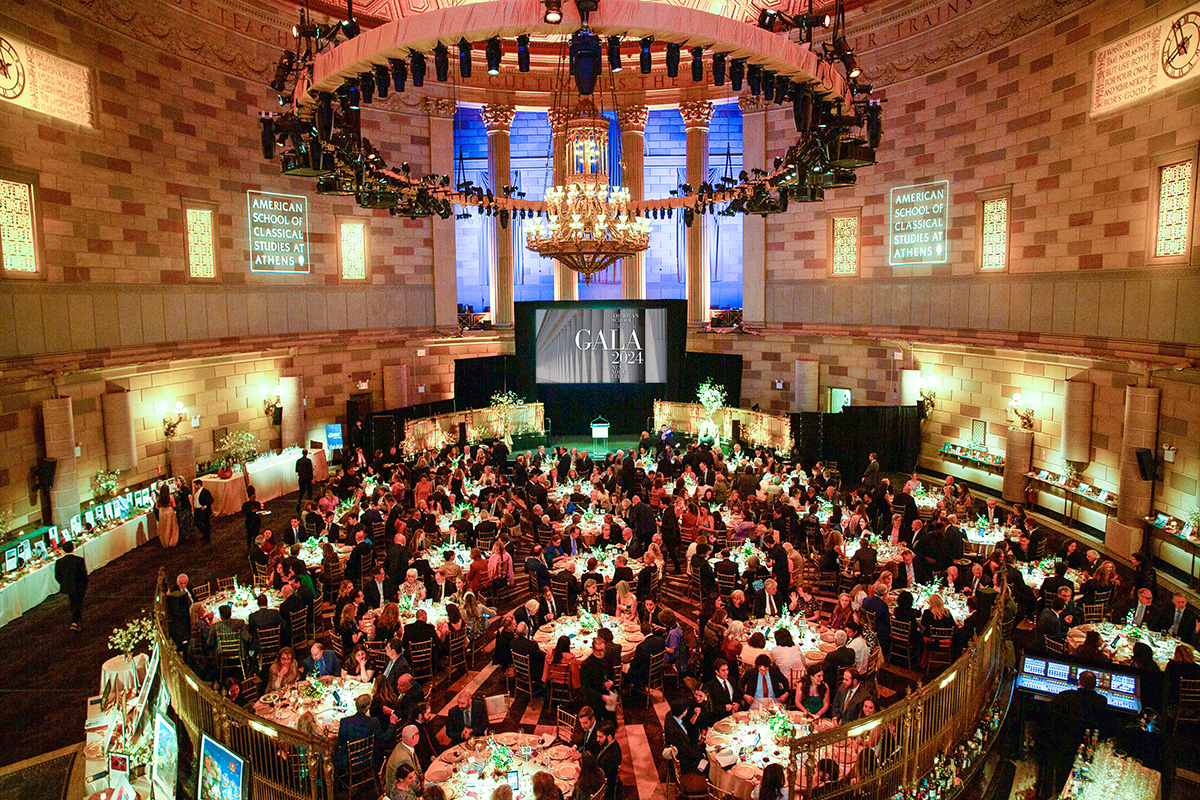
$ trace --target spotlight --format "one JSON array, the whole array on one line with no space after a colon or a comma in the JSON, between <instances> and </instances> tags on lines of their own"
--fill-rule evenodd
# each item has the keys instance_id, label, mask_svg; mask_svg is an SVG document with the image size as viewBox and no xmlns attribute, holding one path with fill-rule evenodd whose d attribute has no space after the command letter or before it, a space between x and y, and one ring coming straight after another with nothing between
<instances>
[{"instance_id":1,"label":"spotlight","mask_svg":"<svg viewBox=\"0 0 1200 800\"><path fill-rule=\"evenodd\" d=\"M544 22L551 24L559 24L562 20L561 0L543 0L545 7Z\"/></svg>"},{"instance_id":2,"label":"spotlight","mask_svg":"<svg viewBox=\"0 0 1200 800\"><path fill-rule=\"evenodd\" d=\"M784 76L776 76L774 95L776 105L781 105L788 100L791 96L792 85L790 80Z\"/></svg>"},{"instance_id":3,"label":"spotlight","mask_svg":"<svg viewBox=\"0 0 1200 800\"><path fill-rule=\"evenodd\" d=\"M439 42L434 49L434 61L436 78L440 82L444 82L448 80L449 63L448 62L448 49L443 43Z\"/></svg>"},{"instance_id":4,"label":"spotlight","mask_svg":"<svg viewBox=\"0 0 1200 800\"><path fill-rule=\"evenodd\" d=\"M402 59L390 58L389 63L395 91L400 92L405 91L405 86L408 72L406 64Z\"/></svg>"},{"instance_id":5,"label":"spotlight","mask_svg":"<svg viewBox=\"0 0 1200 800\"><path fill-rule=\"evenodd\" d=\"M703 80L703 59L704 47L695 47L691 49L692 62L691 65L691 76L693 82L699 82Z\"/></svg>"},{"instance_id":6,"label":"spotlight","mask_svg":"<svg viewBox=\"0 0 1200 800\"><path fill-rule=\"evenodd\" d=\"M459 58L460 76L464 79L469 79L471 76L471 44L465 38L461 38L457 45Z\"/></svg>"},{"instance_id":7,"label":"spotlight","mask_svg":"<svg viewBox=\"0 0 1200 800\"><path fill-rule=\"evenodd\" d=\"M882 106L878 103L873 103L867 107L867 121L866 125L867 133L867 142L869 146L874 149L879 147L882 129L882 121L881 116Z\"/></svg>"},{"instance_id":8,"label":"spotlight","mask_svg":"<svg viewBox=\"0 0 1200 800\"><path fill-rule=\"evenodd\" d=\"M723 86L725 82L726 70L726 53L714 53L712 59L712 69L715 86Z\"/></svg>"},{"instance_id":9,"label":"spotlight","mask_svg":"<svg viewBox=\"0 0 1200 800\"><path fill-rule=\"evenodd\" d=\"M517 46L518 66L519 72L526 73L530 71L530 61L529 36L522 34L517 37Z\"/></svg>"},{"instance_id":10,"label":"spotlight","mask_svg":"<svg viewBox=\"0 0 1200 800\"><path fill-rule=\"evenodd\" d=\"M269 85L271 89L277 92L282 92L286 83L287 78L295 64L296 53L291 50L284 50L277 64L273 79Z\"/></svg>"},{"instance_id":11,"label":"spotlight","mask_svg":"<svg viewBox=\"0 0 1200 800\"><path fill-rule=\"evenodd\" d=\"M381 100L387 97L391 82L391 78L389 70L386 65L376 65L374 69L376 93Z\"/></svg>"},{"instance_id":12,"label":"spotlight","mask_svg":"<svg viewBox=\"0 0 1200 800\"><path fill-rule=\"evenodd\" d=\"M779 12L764 8L760 12L757 23L760 28L774 33L775 25L779 18Z\"/></svg>"},{"instance_id":13,"label":"spotlight","mask_svg":"<svg viewBox=\"0 0 1200 800\"><path fill-rule=\"evenodd\" d=\"M275 150L275 142L274 121L270 113L260 112L261 140L261 147L263 158L269 160L273 158Z\"/></svg>"},{"instance_id":14,"label":"spotlight","mask_svg":"<svg viewBox=\"0 0 1200 800\"><path fill-rule=\"evenodd\" d=\"M641 38L639 43L640 51L640 72L643 74L649 74L652 68L651 51L650 49L653 42L651 37Z\"/></svg>"},{"instance_id":15,"label":"spotlight","mask_svg":"<svg viewBox=\"0 0 1200 800\"><path fill-rule=\"evenodd\" d=\"M735 59L730 63L729 70L729 76L733 92L740 92L742 89L743 78L745 73L745 59Z\"/></svg>"},{"instance_id":16,"label":"spotlight","mask_svg":"<svg viewBox=\"0 0 1200 800\"><path fill-rule=\"evenodd\" d=\"M673 78L678 76L679 63L680 59L681 45L677 43L667 43L666 58L667 73L668 77Z\"/></svg>"},{"instance_id":17,"label":"spotlight","mask_svg":"<svg viewBox=\"0 0 1200 800\"><path fill-rule=\"evenodd\" d=\"M762 70L760 66L751 64L748 69L747 78L751 95L757 96L761 93L762 77Z\"/></svg>"},{"instance_id":18,"label":"spotlight","mask_svg":"<svg viewBox=\"0 0 1200 800\"><path fill-rule=\"evenodd\" d=\"M609 63L610 72L615 73L621 72L623 69L621 58L620 45L620 36L613 35L608 37L607 44L608 63Z\"/></svg>"},{"instance_id":19,"label":"spotlight","mask_svg":"<svg viewBox=\"0 0 1200 800\"><path fill-rule=\"evenodd\" d=\"M763 99L768 102L772 101L774 97L775 72L766 70L761 73L761 91Z\"/></svg>"},{"instance_id":20,"label":"spotlight","mask_svg":"<svg viewBox=\"0 0 1200 800\"><path fill-rule=\"evenodd\" d=\"M572 35L570 47L570 56L575 66L574 75L579 95L588 96L593 94L600 71L601 47L599 37L589 29L581 28Z\"/></svg>"},{"instance_id":21,"label":"spotlight","mask_svg":"<svg viewBox=\"0 0 1200 800\"><path fill-rule=\"evenodd\" d=\"M838 58L842 61L846 73L846 77L851 79L859 77L861 70L858 66L852 49L844 36L839 36L834 41L833 46L834 52Z\"/></svg>"},{"instance_id":22,"label":"spotlight","mask_svg":"<svg viewBox=\"0 0 1200 800\"><path fill-rule=\"evenodd\" d=\"M808 131L812 128L813 112L813 94L811 88L805 84L801 84L796 87L793 97L793 115L797 133L803 133Z\"/></svg>"},{"instance_id":23,"label":"spotlight","mask_svg":"<svg viewBox=\"0 0 1200 800\"><path fill-rule=\"evenodd\" d=\"M318 97L315 117L318 137L323 141L328 141L332 138L334 123L334 116L332 108L332 95L328 93L320 93Z\"/></svg>"},{"instance_id":24,"label":"spotlight","mask_svg":"<svg viewBox=\"0 0 1200 800\"><path fill-rule=\"evenodd\" d=\"M426 72L426 60L423 53L415 51L410 51L410 57L412 81L414 87L422 87L423 85Z\"/></svg>"},{"instance_id":25,"label":"spotlight","mask_svg":"<svg viewBox=\"0 0 1200 800\"><path fill-rule=\"evenodd\" d=\"M349 19L342 21L340 25L342 32L346 39L353 39L360 33L360 26L356 19L350 17Z\"/></svg>"},{"instance_id":26,"label":"spotlight","mask_svg":"<svg viewBox=\"0 0 1200 800\"><path fill-rule=\"evenodd\" d=\"M500 71L500 64L503 54L501 42L499 38L494 37L487 40L486 47L486 52L487 70L489 75L497 75Z\"/></svg>"},{"instance_id":27,"label":"spotlight","mask_svg":"<svg viewBox=\"0 0 1200 800\"><path fill-rule=\"evenodd\" d=\"M362 102L366 104L370 104L373 98L374 82L374 78L372 73L360 73L358 81L361 93Z\"/></svg>"},{"instance_id":28,"label":"spotlight","mask_svg":"<svg viewBox=\"0 0 1200 800\"><path fill-rule=\"evenodd\" d=\"M695 218L695 211L689 207L684 209L683 214L684 223L686 227L691 228Z\"/></svg>"}]
</instances>

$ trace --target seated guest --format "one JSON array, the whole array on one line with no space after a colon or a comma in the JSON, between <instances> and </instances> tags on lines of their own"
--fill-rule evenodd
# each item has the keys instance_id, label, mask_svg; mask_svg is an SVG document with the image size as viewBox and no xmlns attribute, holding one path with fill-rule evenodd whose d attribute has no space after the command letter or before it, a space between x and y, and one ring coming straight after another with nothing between
<instances>
[{"instance_id":1,"label":"seated guest","mask_svg":"<svg viewBox=\"0 0 1200 800\"><path fill-rule=\"evenodd\" d=\"M740 706L740 694L730 677L730 663L723 658L718 658L713 664L714 677L706 687L714 712L718 718L722 718L737 711Z\"/></svg>"},{"instance_id":2,"label":"seated guest","mask_svg":"<svg viewBox=\"0 0 1200 800\"><path fill-rule=\"evenodd\" d=\"M805 670L807 665L799 647L795 645L791 631L786 628L780 628L774 631L775 648L771 653L772 660L784 675L791 677L796 669Z\"/></svg>"},{"instance_id":3,"label":"seated guest","mask_svg":"<svg viewBox=\"0 0 1200 800\"><path fill-rule=\"evenodd\" d=\"M1077 660L1100 665L1107 663L1111 660L1111 654L1104 646L1103 641L1098 631L1093 630L1086 632L1084 641L1072 652L1071 656Z\"/></svg>"},{"instance_id":4,"label":"seated guest","mask_svg":"<svg viewBox=\"0 0 1200 800\"><path fill-rule=\"evenodd\" d=\"M645 686L648 680L650 660L652 656L666 650L665 640L661 633L655 631L647 621L643 621L641 625L641 632L644 637L643 641L637 645L628 669L628 679L631 686Z\"/></svg>"},{"instance_id":5,"label":"seated guest","mask_svg":"<svg viewBox=\"0 0 1200 800\"><path fill-rule=\"evenodd\" d=\"M370 739L373 748L372 765L377 766L380 760L380 750L384 737L384 733L378 720L369 715L371 700L370 694L362 694L355 699L356 714L342 718L339 723L334 763L344 769L348 767L348 748L350 744Z\"/></svg>"},{"instance_id":6,"label":"seated guest","mask_svg":"<svg viewBox=\"0 0 1200 800\"><path fill-rule=\"evenodd\" d=\"M385 567L381 564L376 569L371 580L367 582L363 589L365 603L367 608L372 610L381 608L384 604L394 601L396 597L396 588L387 577Z\"/></svg>"},{"instance_id":7,"label":"seated guest","mask_svg":"<svg viewBox=\"0 0 1200 800\"><path fill-rule=\"evenodd\" d=\"M276 692L300 680L300 670L295 658L292 648L286 646L281 648L276 660L269 667L267 687L267 692Z\"/></svg>"},{"instance_id":8,"label":"seated guest","mask_svg":"<svg viewBox=\"0 0 1200 800\"><path fill-rule=\"evenodd\" d=\"M1065 607L1065 601L1060 597L1056 596L1038 617L1035 632L1035 640L1038 646L1042 651L1046 650L1046 640L1050 639L1060 643L1065 642L1066 633L1067 629L1061 617Z\"/></svg>"},{"instance_id":9,"label":"seated guest","mask_svg":"<svg viewBox=\"0 0 1200 800\"><path fill-rule=\"evenodd\" d=\"M1153 606L1154 597L1153 592L1147 588L1138 589L1135 602L1131 603L1127 602L1119 605L1114 614L1114 621L1118 624L1126 624L1154 629L1158 621L1158 610Z\"/></svg>"},{"instance_id":10,"label":"seated guest","mask_svg":"<svg viewBox=\"0 0 1200 800\"><path fill-rule=\"evenodd\" d=\"M1197 623L1197 614L1195 610L1189 607L1185 596L1179 593L1175 593L1172 598L1172 604L1164 609L1159 613L1155 630L1180 639L1186 642L1191 642L1196 633Z\"/></svg>"},{"instance_id":11,"label":"seated guest","mask_svg":"<svg viewBox=\"0 0 1200 800\"><path fill-rule=\"evenodd\" d=\"M571 690L578 690L581 686L578 660L571 650L571 639L565 635L559 637L551 656L545 661L542 674L542 682L546 684L553 683L568 685Z\"/></svg>"},{"instance_id":12,"label":"seated guest","mask_svg":"<svg viewBox=\"0 0 1200 800\"><path fill-rule=\"evenodd\" d=\"M674 749L679 771L678 779L680 788L687 794L704 794L707 790L707 783L704 777L708 766L704 747L693 735L686 718L691 708L690 698L681 697L671 700L669 717L664 721L664 739L667 746Z\"/></svg>"},{"instance_id":13,"label":"seated guest","mask_svg":"<svg viewBox=\"0 0 1200 800\"><path fill-rule=\"evenodd\" d=\"M305 659L304 666L305 677L311 680L318 680L325 678L341 677L341 666L335 653L325 651L323 645L319 642L314 642L310 649L310 657Z\"/></svg>"},{"instance_id":14,"label":"seated guest","mask_svg":"<svg viewBox=\"0 0 1200 800\"><path fill-rule=\"evenodd\" d=\"M404 626L403 641L409 652L408 661L412 662L411 650L414 644L428 642L436 642L437 636L436 628L428 622L428 617L426 609L417 609L415 621Z\"/></svg>"},{"instance_id":15,"label":"seated guest","mask_svg":"<svg viewBox=\"0 0 1200 800\"><path fill-rule=\"evenodd\" d=\"M731 620L726 628L725 637L721 645L722 654L731 663L738 663L741 653L744 648L741 638L744 632L744 625L742 621L736 620Z\"/></svg>"},{"instance_id":16,"label":"seated guest","mask_svg":"<svg viewBox=\"0 0 1200 800\"><path fill-rule=\"evenodd\" d=\"M745 622L749 620L751 615L752 609L750 605L746 600L745 593L740 589L735 589L731 594L726 607L727 612L730 618L741 622Z\"/></svg>"},{"instance_id":17,"label":"seated guest","mask_svg":"<svg viewBox=\"0 0 1200 800\"><path fill-rule=\"evenodd\" d=\"M536 684L536 679L542 675L544 667L545 654L528 636L528 628L524 622L518 622L514 629L514 636L511 647L514 656L518 654L525 656L530 662L530 674ZM535 687L535 691L540 691L540 687Z\"/></svg>"},{"instance_id":18,"label":"seated guest","mask_svg":"<svg viewBox=\"0 0 1200 800\"><path fill-rule=\"evenodd\" d=\"M829 686L825 681L824 671L819 668L804 674L797 698L806 713L815 719L824 718L830 708L830 695Z\"/></svg>"},{"instance_id":19,"label":"seated guest","mask_svg":"<svg viewBox=\"0 0 1200 800\"><path fill-rule=\"evenodd\" d=\"M827 684L832 687L838 684L845 669L854 667L856 660L856 654L848 645L848 637L846 631L839 630L835 632L835 649L827 655L822 667L825 672L825 679Z\"/></svg>"},{"instance_id":20,"label":"seated guest","mask_svg":"<svg viewBox=\"0 0 1200 800\"><path fill-rule=\"evenodd\" d=\"M447 712L446 733L450 740L451 744L458 744L470 738L483 736L487 729L488 719L484 703L482 698L473 698L469 691L464 690L457 695L455 705Z\"/></svg>"},{"instance_id":21,"label":"seated guest","mask_svg":"<svg viewBox=\"0 0 1200 800\"><path fill-rule=\"evenodd\" d=\"M863 703L867 696L866 690L862 688L859 679L861 674L855 669L846 669L843 673L843 679L835 697L831 709L831 717L841 724L855 721L861 716Z\"/></svg>"},{"instance_id":22,"label":"seated guest","mask_svg":"<svg viewBox=\"0 0 1200 800\"><path fill-rule=\"evenodd\" d=\"M769 655L763 653L756 657L753 668L743 677L742 698L744 706L748 708L771 703L786 705L790 689L788 682L778 667L773 664Z\"/></svg>"},{"instance_id":23,"label":"seated guest","mask_svg":"<svg viewBox=\"0 0 1200 800\"><path fill-rule=\"evenodd\" d=\"M748 665L752 665L756 662L759 655L766 653L766 640L763 631L756 631L750 635L745 644L741 649L740 656L742 662Z\"/></svg>"},{"instance_id":24,"label":"seated guest","mask_svg":"<svg viewBox=\"0 0 1200 800\"><path fill-rule=\"evenodd\" d=\"M781 599L778 595L778 584L776 580L769 579L764 582L764 589L755 597L754 616L758 618L779 616L782 608Z\"/></svg>"},{"instance_id":25,"label":"seated guest","mask_svg":"<svg viewBox=\"0 0 1200 800\"><path fill-rule=\"evenodd\" d=\"M257 598L258 609L250 614L247 621L248 630L255 650L259 650L259 633L264 630L277 629L281 636L284 625L283 618L279 610L268 608L268 599L266 593L260 593Z\"/></svg>"},{"instance_id":26,"label":"seated guest","mask_svg":"<svg viewBox=\"0 0 1200 800\"><path fill-rule=\"evenodd\" d=\"M666 663L675 665L681 670L686 667L688 656L686 645L683 640L683 631L673 611L667 608L661 608L658 614L659 623L665 631Z\"/></svg>"}]
</instances>

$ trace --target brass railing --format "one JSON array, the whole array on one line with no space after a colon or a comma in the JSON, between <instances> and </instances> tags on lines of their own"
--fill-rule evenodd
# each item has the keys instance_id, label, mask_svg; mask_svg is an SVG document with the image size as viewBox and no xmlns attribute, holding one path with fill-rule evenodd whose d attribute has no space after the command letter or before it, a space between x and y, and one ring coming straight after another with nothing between
<instances>
[{"instance_id":1,"label":"brass railing","mask_svg":"<svg viewBox=\"0 0 1200 800\"><path fill-rule=\"evenodd\" d=\"M997 596L991 620L958 660L931 681L879 713L821 733L800 738L790 743L796 755L792 762L794 797L809 797L822 780L819 768L821 760L830 759L837 764L837 784L820 789L820 797L886 800L905 787L914 787L935 768L935 759L952 753L973 734L978 723L990 710L1000 688L1006 645L1002 634L1005 594Z\"/></svg>"},{"instance_id":2,"label":"brass railing","mask_svg":"<svg viewBox=\"0 0 1200 800\"><path fill-rule=\"evenodd\" d=\"M168 689L171 703L186 729L192 744L192 763L197 764L201 734L205 733L247 761L250 776L251 796L258 800L334 800L333 742L324 737L307 735L248 712L228 701L195 674L180 656L168 632L163 575L160 571L153 616L155 636L160 654L159 668L163 685Z\"/></svg>"}]
</instances>

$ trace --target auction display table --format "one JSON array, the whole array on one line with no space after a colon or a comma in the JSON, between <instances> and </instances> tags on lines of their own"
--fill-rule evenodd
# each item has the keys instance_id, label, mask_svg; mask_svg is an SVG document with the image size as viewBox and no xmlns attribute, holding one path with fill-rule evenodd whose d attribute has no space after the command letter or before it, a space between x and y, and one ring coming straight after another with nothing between
<instances>
[{"instance_id":1,"label":"auction display table","mask_svg":"<svg viewBox=\"0 0 1200 800\"><path fill-rule=\"evenodd\" d=\"M291 685L278 692L273 692L263 695L255 704L253 713L294 729L300 717L306 712L312 712L316 720L318 732L330 738L336 737L341 719L355 714L355 699L362 694L372 695L372 684L349 678L336 678L313 682L303 680Z\"/></svg>"},{"instance_id":2,"label":"auction display table","mask_svg":"<svg viewBox=\"0 0 1200 800\"><path fill-rule=\"evenodd\" d=\"M567 636L571 641L571 649L577 659L581 662L590 655L592 641L600 627L608 627L614 633L614 642L622 647L622 661L627 664L632 660L635 649L644 639L637 624L632 622L624 623L611 616L604 614L594 616L586 612L582 612L577 616L565 616L541 626L532 638L548 656L552 653L560 636Z\"/></svg>"},{"instance_id":3,"label":"auction display table","mask_svg":"<svg viewBox=\"0 0 1200 800\"><path fill-rule=\"evenodd\" d=\"M0 626L8 623L35 607L48 597L60 591L54 576L54 563L62 554L60 550L32 562L16 572L5 575L5 582L0 585ZM76 553L83 556L89 574L156 536L156 522L152 513L145 513L85 539L81 536L76 539Z\"/></svg>"},{"instance_id":4,"label":"auction display table","mask_svg":"<svg viewBox=\"0 0 1200 800\"><path fill-rule=\"evenodd\" d=\"M562 744L550 747L553 736L507 732L490 737L473 739L461 745L449 748L433 761L425 772L426 783L434 783L441 787L447 800L488 800L496 787L510 782L510 776L514 777L513 797L517 800L529 800L533 797L532 782L534 774L544 771L551 774L564 797L571 796L579 771L571 748Z\"/></svg>"},{"instance_id":5,"label":"auction display table","mask_svg":"<svg viewBox=\"0 0 1200 800\"><path fill-rule=\"evenodd\" d=\"M102 665L100 686L107 691L110 686L126 690L136 689L146 677L148 658L144 653L136 655L133 659L127 659L122 655L118 655L109 659Z\"/></svg>"},{"instance_id":6,"label":"auction display table","mask_svg":"<svg viewBox=\"0 0 1200 800\"><path fill-rule=\"evenodd\" d=\"M763 768L772 763L779 763L787 769L789 751L786 742L792 730L804 736L834 727L833 720L813 720L803 711L788 711L779 707L770 706L755 710L738 712L713 724L706 738L706 745L710 761L708 776L714 786L741 800L749 800L754 787L761 783ZM819 754L819 758L832 757L838 759L841 775L856 763L857 748L837 746Z\"/></svg>"},{"instance_id":7,"label":"auction display table","mask_svg":"<svg viewBox=\"0 0 1200 800\"><path fill-rule=\"evenodd\" d=\"M278 454L259 458L246 466L250 484L255 487L257 500L264 503L284 495L298 490L298 478L295 471L295 465L301 454L300 448L289 448ZM213 514L217 516L229 515L241 512L242 504L247 500L246 481L241 473L223 479L214 474L202 476L200 480L214 496ZM326 453L323 449L310 450L309 456L313 464L314 481L325 481L329 475Z\"/></svg>"}]
</instances>

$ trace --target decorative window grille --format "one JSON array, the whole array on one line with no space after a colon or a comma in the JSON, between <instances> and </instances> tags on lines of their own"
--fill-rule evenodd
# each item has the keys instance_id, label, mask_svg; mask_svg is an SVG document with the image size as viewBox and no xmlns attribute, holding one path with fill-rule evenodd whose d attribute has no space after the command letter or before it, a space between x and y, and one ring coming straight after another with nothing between
<instances>
[{"instance_id":1,"label":"decorative window grille","mask_svg":"<svg viewBox=\"0 0 1200 800\"><path fill-rule=\"evenodd\" d=\"M360 221L343 221L340 226L340 241L341 275L343 280L366 280L366 224Z\"/></svg>"},{"instance_id":2,"label":"decorative window grille","mask_svg":"<svg viewBox=\"0 0 1200 800\"><path fill-rule=\"evenodd\" d=\"M197 208L187 208L186 215L187 252L189 275L193 278L210 279L215 277L215 254L213 217L214 213L211 209Z\"/></svg>"},{"instance_id":3,"label":"decorative window grille","mask_svg":"<svg viewBox=\"0 0 1200 800\"><path fill-rule=\"evenodd\" d=\"M38 270L34 235L33 190L31 184L0 179L0 262L5 272L29 274L36 274Z\"/></svg>"},{"instance_id":4,"label":"decorative window grille","mask_svg":"<svg viewBox=\"0 0 1200 800\"><path fill-rule=\"evenodd\" d=\"M1008 211L1009 207L1008 196L986 200L983 204L983 216L981 270L1004 270L1007 266L1008 240Z\"/></svg>"},{"instance_id":5,"label":"decorative window grille","mask_svg":"<svg viewBox=\"0 0 1200 800\"><path fill-rule=\"evenodd\" d=\"M858 267L858 216L849 216L847 217L835 217L833 221L833 261L832 272L836 275L852 275L857 273Z\"/></svg>"},{"instance_id":6,"label":"decorative window grille","mask_svg":"<svg viewBox=\"0 0 1200 800\"><path fill-rule=\"evenodd\" d=\"M1159 197L1159 208L1155 252L1155 256L1172 256L1185 255L1187 246L1193 165L1191 160L1160 168Z\"/></svg>"}]
</instances>

